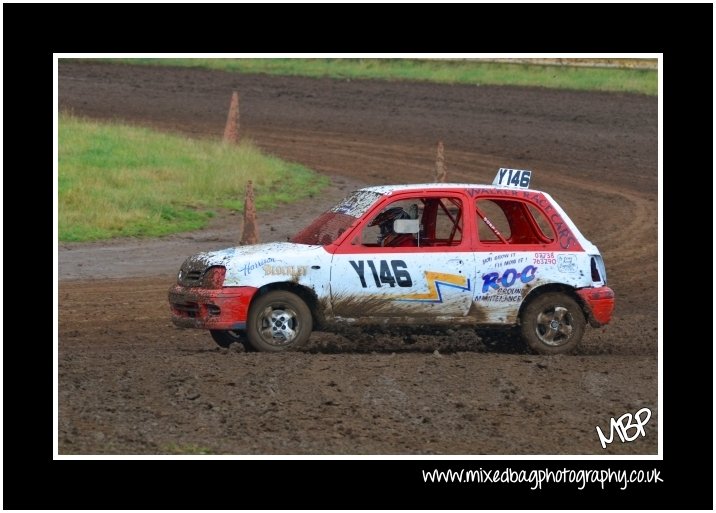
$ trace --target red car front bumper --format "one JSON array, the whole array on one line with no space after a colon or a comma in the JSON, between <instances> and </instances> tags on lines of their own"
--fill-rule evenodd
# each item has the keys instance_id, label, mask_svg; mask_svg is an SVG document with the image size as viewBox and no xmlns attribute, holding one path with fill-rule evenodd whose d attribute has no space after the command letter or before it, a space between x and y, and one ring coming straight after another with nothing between
<instances>
[{"instance_id":1,"label":"red car front bumper","mask_svg":"<svg viewBox=\"0 0 716 513\"><path fill-rule=\"evenodd\" d=\"M249 306L252 298L258 289L254 287L225 287L218 289L210 289L175 285L170 288L168 296L174 325L185 328L195 328L217 330L238 330L245 329Z\"/></svg>"},{"instance_id":2,"label":"red car front bumper","mask_svg":"<svg viewBox=\"0 0 716 513\"><path fill-rule=\"evenodd\" d=\"M611 319L615 302L615 294L611 288L604 286L604 287L580 289L576 291L582 299L588 310L588 320L593 327L599 327L608 324Z\"/></svg>"}]
</instances>

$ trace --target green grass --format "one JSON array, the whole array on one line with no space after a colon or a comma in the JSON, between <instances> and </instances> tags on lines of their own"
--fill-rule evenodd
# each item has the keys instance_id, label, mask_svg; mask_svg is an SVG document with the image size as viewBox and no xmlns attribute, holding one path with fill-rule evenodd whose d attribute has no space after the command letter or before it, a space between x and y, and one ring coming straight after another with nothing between
<instances>
[{"instance_id":1,"label":"green grass","mask_svg":"<svg viewBox=\"0 0 716 513\"><path fill-rule=\"evenodd\" d=\"M60 241L83 241L104 239L121 236L156 236L203 228L219 209L242 210L246 181L253 180L256 208L261 210L317 194L328 183L328 179L315 173L303 166L263 154L248 141L237 146L214 141L192 139L128 125L96 122L61 114L59 121L58 147L59 155L58 189L59 193L58 228Z\"/></svg>"},{"instance_id":2,"label":"green grass","mask_svg":"<svg viewBox=\"0 0 716 513\"><path fill-rule=\"evenodd\" d=\"M656 95L658 91L657 73L656 69L635 69L625 64L614 68L475 61L476 60L374 59L278 58L274 59L190 58L101 59L102 60L129 64L195 67L242 73L260 73L317 77L423 81L462 84L533 86L552 88L597 91L625 92Z\"/></svg>"}]
</instances>

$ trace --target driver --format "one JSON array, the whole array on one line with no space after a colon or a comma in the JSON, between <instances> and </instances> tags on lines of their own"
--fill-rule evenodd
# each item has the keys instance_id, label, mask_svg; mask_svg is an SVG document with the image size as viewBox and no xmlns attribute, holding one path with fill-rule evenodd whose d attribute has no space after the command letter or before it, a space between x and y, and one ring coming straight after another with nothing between
<instances>
[{"instance_id":1,"label":"driver","mask_svg":"<svg viewBox=\"0 0 716 513\"><path fill-rule=\"evenodd\" d=\"M411 215L401 207L391 207L377 216L370 222L369 226L379 225L380 231L377 241L378 245L385 247L401 247L417 246L416 241L413 235L408 233L396 233L394 230L394 221L398 219L412 219Z\"/></svg>"}]
</instances>

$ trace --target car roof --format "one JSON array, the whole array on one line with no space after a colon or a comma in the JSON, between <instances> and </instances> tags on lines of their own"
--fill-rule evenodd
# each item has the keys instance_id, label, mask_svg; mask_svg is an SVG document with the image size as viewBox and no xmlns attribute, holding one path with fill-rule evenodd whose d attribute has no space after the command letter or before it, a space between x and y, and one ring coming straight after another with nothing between
<instances>
[{"instance_id":1,"label":"car roof","mask_svg":"<svg viewBox=\"0 0 716 513\"><path fill-rule=\"evenodd\" d=\"M404 192L430 190L461 189L461 190L468 189L495 190L493 189L512 190L527 190L535 192L541 192L534 189L530 189L502 186L482 184L464 183L423 183L419 184L411 184L389 185L373 186L361 188L362 191L369 191L384 195L390 195L397 192Z\"/></svg>"}]
</instances>

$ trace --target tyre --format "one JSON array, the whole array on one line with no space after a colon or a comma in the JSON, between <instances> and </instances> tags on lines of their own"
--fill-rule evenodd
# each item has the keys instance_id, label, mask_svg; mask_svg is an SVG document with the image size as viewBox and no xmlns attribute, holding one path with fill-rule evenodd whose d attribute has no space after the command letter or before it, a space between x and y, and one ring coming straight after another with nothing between
<instances>
[{"instance_id":1,"label":"tyre","mask_svg":"<svg viewBox=\"0 0 716 513\"><path fill-rule=\"evenodd\" d=\"M247 321L247 336L250 343L257 351L278 352L296 348L304 344L308 339L312 331L313 321L310 310L304 301L294 293L281 290L275 290L258 297L251 305Z\"/></svg>"},{"instance_id":2,"label":"tyre","mask_svg":"<svg viewBox=\"0 0 716 513\"><path fill-rule=\"evenodd\" d=\"M581 340L585 330L585 320L582 310L575 300L563 293L549 292L535 297L523 310L520 318L522 338L533 351L542 354L559 354L568 353L574 350Z\"/></svg>"},{"instance_id":3,"label":"tyre","mask_svg":"<svg viewBox=\"0 0 716 513\"><path fill-rule=\"evenodd\" d=\"M242 344L246 350L253 350L253 347L248 343L245 332L240 330L210 330L211 335L216 344L223 348L228 348L231 344L236 343Z\"/></svg>"}]
</instances>

